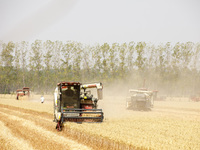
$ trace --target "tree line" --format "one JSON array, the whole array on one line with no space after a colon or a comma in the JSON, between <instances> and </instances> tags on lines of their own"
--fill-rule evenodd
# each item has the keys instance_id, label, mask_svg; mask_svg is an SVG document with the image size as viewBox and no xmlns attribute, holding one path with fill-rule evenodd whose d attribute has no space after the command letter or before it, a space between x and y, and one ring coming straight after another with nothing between
<instances>
[{"instance_id":1,"label":"tree line","mask_svg":"<svg viewBox=\"0 0 200 150\"><path fill-rule=\"evenodd\" d=\"M15 43L11 41L7 43L0 41L0 93L9 93L23 87L30 87L33 92L44 93L52 92L58 82L65 81L77 81L85 83L90 82L99 81L103 82L105 86L120 84L123 84L121 88L138 88L144 86L151 89L158 89L161 93L169 95L193 95L200 92L200 43L187 42L183 43L178 42L174 44L167 42L168 43L155 44L143 42L116 43L108 44L108 43L92 45L86 45L82 43L71 41L61 42L63 41L46 41L36 40L31 43L24 41Z\"/></svg>"}]
</instances>

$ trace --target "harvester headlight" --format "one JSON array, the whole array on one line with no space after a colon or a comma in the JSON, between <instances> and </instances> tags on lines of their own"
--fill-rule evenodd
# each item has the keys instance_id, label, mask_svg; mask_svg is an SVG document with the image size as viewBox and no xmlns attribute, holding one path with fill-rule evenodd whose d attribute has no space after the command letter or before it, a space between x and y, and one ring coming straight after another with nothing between
<instances>
[{"instance_id":1,"label":"harvester headlight","mask_svg":"<svg viewBox=\"0 0 200 150\"><path fill-rule=\"evenodd\" d=\"M56 115L57 120L60 121L61 119L61 113L59 111Z\"/></svg>"}]
</instances>

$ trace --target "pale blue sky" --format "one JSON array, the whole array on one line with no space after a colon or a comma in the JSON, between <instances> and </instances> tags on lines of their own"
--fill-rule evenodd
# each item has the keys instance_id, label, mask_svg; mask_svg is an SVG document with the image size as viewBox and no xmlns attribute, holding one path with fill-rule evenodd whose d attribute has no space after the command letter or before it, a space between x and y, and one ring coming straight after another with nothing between
<instances>
[{"instance_id":1,"label":"pale blue sky","mask_svg":"<svg viewBox=\"0 0 200 150\"><path fill-rule=\"evenodd\" d=\"M20 41L32 41L36 39L46 40L75 41L87 44L101 43L101 44L105 42L110 43L118 42L119 43L134 41L136 42L141 41L156 43L177 42L185 42L189 41L196 42L200 42L200 0L55 0L0 0L0 39L6 42L11 40L15 42Z\"/></svg>"}]
</instances>

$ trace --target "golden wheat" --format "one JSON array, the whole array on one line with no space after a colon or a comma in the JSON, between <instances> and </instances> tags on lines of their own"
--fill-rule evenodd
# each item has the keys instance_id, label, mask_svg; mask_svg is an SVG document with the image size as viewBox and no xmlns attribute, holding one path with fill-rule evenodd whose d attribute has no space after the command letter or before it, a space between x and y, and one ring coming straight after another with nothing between
<instances>
[{"instance_id":1,"label":"golden wheat","mask_svg":"<svg viewBox=\"0 0 200 150\"><path fill-rule=\"evenodd\" d=\"M71 123L65 123L65 128L64 132L70 136L73 136L77 138L85 138L85 142L89 142L91 144L95 144L105 149L149 149L178 150L176 149L183 150L181 149L187 150L191 149L196 150L200 149L200 113L200 103L186 102L171 102L155 102L155 108L150 112L139 112L126 110L127 115L119 118L115 117L110 117L108 118L105 114L105 119L103 123L85 123L81 124ZM17 101L12 98L0 98L0 104L12 105L18 107L51 113L51 115L53 111L53 103L48 103L44 104L28 101Z\"/></svg>"}]
</instances>

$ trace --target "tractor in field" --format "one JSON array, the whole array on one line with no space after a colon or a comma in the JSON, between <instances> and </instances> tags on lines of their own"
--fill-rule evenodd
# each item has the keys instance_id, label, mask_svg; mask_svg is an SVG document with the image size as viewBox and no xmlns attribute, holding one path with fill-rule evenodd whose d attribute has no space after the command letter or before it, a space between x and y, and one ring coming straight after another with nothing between
<instances>
[{"instance_id":1,"label":"tractor in field","mask_svg":"<svg viewBox=\"0 0 200 150\"><path fill-rule=\"evenodd\" d=\"M126 98L126 107L127 109L138 110L151 110L151 108L152 108L154 104L154 100L156 99L157 95L157 91L149 91L146 89L141 89L137 90L131 89L129 91L130 96Z\"/></svg>"},{"instance_id":2,"label":"tractor in field","mask_svg":"<svg viewBox=\"0 0 200 150\"><path fill-rule=\"evenodd\" d=\"M97 105L98 101L99 100L103 99L102 89L103 89L102 83L84 84L82 84L78 82L60 82L62 83L58 83L54 93L54 122L56 122L57 123L56 128L57 130L61 131L64 122L76 122L80 123L85 122L102 122L104 117L103 114L102 109L97 109ZM98 98L93 97L93 95L90 90L86 90L90 88L96 88L97 90L97 96Z\"/></svg>"},{"instance_id":3,"label":"tractor in field","mask_svg":"<svg viewBox=\"0 0 200 150\"><path fill-rule=\"evenodd\" d=\"M25 87L22 89L18 89L16 92L17 96L16 99L19 100L20 99L24 99L25 97L29 97L30 95L30 88L29 87Z\"/></svg>"}]
</instances>

